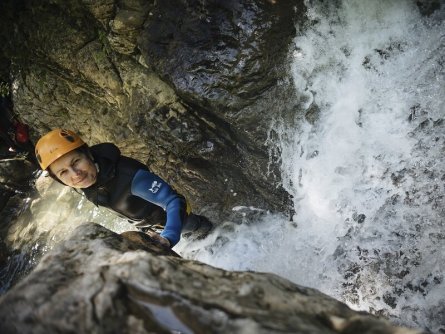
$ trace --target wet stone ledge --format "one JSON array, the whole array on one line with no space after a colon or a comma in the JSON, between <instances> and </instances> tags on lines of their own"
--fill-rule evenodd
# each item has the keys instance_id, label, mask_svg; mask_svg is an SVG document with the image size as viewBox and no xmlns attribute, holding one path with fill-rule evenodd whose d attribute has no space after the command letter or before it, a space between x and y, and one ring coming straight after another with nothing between
<instances>
[{"instance_id":1,"label":"wet stone ledge","mask_svg":"<svg viewBox=\"0 0 445 334\"><path fill-rule=\"evenodd\" d=\"M387 322L365 313L352 311L346 305L315 290L296 285L273 274L225 271L201 263L180 258L177 254L156 244L148 237L137 232L131 232L119 235L97 224L89 223L78 226L71 238L50 251L31 274L0 298L0 333L205 333L416 333L410 330L392 326Z\"/></svg>"}]
</instances>

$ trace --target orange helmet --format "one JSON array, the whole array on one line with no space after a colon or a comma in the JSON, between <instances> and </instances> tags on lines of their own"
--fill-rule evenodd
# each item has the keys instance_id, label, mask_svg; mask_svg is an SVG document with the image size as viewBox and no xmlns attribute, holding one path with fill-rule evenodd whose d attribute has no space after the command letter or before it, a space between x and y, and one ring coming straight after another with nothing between
<instances>
[{"instance_id":1,"label":"orange helmet","mask_svg":"<svg viewBox=\"0 0 445 334\"><path fill-rule=\"evenodd\" d=\"M77 134L70 130L62 129L54 129L39 139L35 147L35 153L40 165L43 170L47 169L49 165L62 156L71 151L86 144L84 142Z\"/></svg>"}]
</instances>

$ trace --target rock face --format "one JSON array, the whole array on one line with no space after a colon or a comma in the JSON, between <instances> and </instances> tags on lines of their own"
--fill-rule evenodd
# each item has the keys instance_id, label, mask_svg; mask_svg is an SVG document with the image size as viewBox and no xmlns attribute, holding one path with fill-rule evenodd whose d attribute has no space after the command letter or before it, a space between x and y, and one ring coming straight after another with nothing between
<instances>
[{"instance_id":1,"label":"rock face","mask_svg":"<svg viewBox=\"0 0 445 334\"><path fill-rule=\"evenodd\" d=\"M15 110L23 121L31 126L34 140L51 128L62 127L76 130L91 144L106 141L114 142L128 155L147 163L152 170L170 182L187 197L198 213L224 211L238 205L252 205L266 209L283 210L289 206L288 194L281 188L276 166L269 158L266 143L271 119L293 106L288 102L293 90L287 82L286 59L289 45L304 12L302 1L249 0L235 1L203 0L169 1L121 0L16 1L8 0L1 3L0 41L4 47L0 57L11 66L6 70L3 63L1 73L11 73Z\"/></svg>"},{"instance_id":2,"label":"rock face","mask_svg":"<svg viewBox=\"0 0 445 334\"><path fill-rule=\"evenodd\" d=\"M392 327L385 322L366 314L352 311L345 305L315 290L301 287L271 274L225 271L192 261L182 259L173 252L152 243L148 237L137 237L138 232L122 237L96 224L89 223L77 228L69 241L64 242L45 256L33 273L0 298L0 332L7 333L204 333L415 333L409 330Z\"/></svg>"},{"instance_id":3,"label":"rock face","mask_svg":"<svg viewBox=\"0 0 445 334\"><path fill-rule=\"evenodd\" d=\"M18 157L10 159L4 159L0 161L0 209L3 225L6 224L6 220L5 215L2 211L6 206L10 198L15 194L25 194L30 191L33 172L35 171L36 167L23 158ZM2 228L0 228L0 236L1 232Z\"/></svg>"}]
</instances>

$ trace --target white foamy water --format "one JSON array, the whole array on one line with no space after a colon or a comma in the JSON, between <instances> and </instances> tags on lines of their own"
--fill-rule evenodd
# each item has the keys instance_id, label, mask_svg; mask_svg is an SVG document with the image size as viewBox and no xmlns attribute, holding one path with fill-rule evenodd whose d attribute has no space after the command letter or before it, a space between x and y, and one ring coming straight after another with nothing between
<instances>
[{"instance_id":1,"label":"white foamy water","mask_svg":"<svg viewBox=\"0 0 445 334\"><path fill-rule=\"evenodd\" d=\"M324 4L308 0L309 22L296 39L292 56L293 76L299 98L298 109L293 126L277 118L272 130L279 138L284 186L293 195L296 213L292 224L280 217L265 215L258 223L236 225L233 229L221 227L209 238L194 244L184 242L176 246L182 255L227 269L275 272L299 284L314 287L345 302L353 308L385 315L397 323L436 332L445 331L445 214L444 210L445 144L443 119L445 115L445 29L443 8L430 17L422 17L414 1L363 1L355 0Z\"/></svg>"}]
</instances>

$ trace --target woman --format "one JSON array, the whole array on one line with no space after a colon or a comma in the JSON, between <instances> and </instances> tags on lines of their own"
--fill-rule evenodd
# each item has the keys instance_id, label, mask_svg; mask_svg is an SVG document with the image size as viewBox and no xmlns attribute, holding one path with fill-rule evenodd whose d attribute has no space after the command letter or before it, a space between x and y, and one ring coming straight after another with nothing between
<instances>
[{"instance_id":1,"label":"woman","mask_svg":"<svg viewBox=\"0 0 445 334\"><path fill-rule=\"evenodd\" d=\"M134 159L120 155L120 150L112 143L103 143L90 147L73 131L62 129L55 129L40 138L36 145L35 153L40 165L43 170L47 170L50 176L63 184L82 191L90 201L97 205L109 208L118 214L127 218L143 231L147 233L165 246L172 247L179 241L181 232L200 230L201 233L207 233L213 225L203 217L191 214L185 198L177 193L163 180L151 172L145 165ZM160 235L151 232L147 229L155 225L166 225Z\"/></svg>"}]
</instances>

